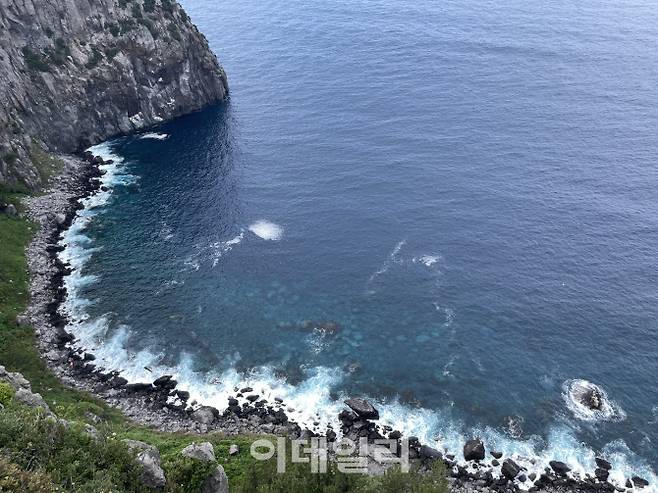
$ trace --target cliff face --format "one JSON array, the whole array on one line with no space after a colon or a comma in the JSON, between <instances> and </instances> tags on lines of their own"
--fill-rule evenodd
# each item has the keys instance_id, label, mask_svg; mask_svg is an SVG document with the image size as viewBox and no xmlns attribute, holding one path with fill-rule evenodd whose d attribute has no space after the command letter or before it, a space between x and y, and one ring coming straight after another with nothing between
<instances>
[{"instance_id":1,"label":"cliff face","mask_svg":"<svg viewBox=\"0 0 658 493\"><path fill-rule=\"evenodd\" d=\"M51 152L73 152L117 134L130 132L195 110L223 99L228 93L226 75L203 37L176 0L0 0L0 162L0 183L22 182L33 188L39 188L43 179L38 156L43 156L42 148Z\"/></svg>"}]
</instances>

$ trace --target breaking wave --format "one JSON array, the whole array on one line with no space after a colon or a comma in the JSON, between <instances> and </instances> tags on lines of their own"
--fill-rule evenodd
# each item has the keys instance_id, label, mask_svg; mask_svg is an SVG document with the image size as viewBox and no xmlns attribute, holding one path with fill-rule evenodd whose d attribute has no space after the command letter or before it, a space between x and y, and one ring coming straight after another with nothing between
<instances>
[{"instance_id":1,"label":"breaking wave","mask_svg":"<svg viewBox=\"0 0 658 493\"><path fill-rule=\"evenodd\" d=\"M248 229L257 236L265 240L277 241L282 238L284 229L281 226L269 221L265 220L259 220L249 226Z\"/></svg>"}]
</instances>

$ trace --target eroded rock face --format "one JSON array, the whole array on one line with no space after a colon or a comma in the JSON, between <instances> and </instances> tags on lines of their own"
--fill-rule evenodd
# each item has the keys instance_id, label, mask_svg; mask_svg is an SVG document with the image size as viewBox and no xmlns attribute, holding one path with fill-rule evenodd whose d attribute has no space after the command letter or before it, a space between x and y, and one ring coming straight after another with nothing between
<instances>
[{"instance_id":1,"label":"eroded rock face","mask_svg":"<svg viewBox=\"0 0 658 493\"><path fill-rule=\"evenodd\" d=\"M201 108L225 98L228 92L226 76L216 57L209 48L205 38L192 23L182 7L174 0L0 0L0 158L0 182L21 181L36 189L43 183L39 169L46 159L41 147L53 152L72 152L119 134L137 130Z\"/></svg>"}]
</instances>

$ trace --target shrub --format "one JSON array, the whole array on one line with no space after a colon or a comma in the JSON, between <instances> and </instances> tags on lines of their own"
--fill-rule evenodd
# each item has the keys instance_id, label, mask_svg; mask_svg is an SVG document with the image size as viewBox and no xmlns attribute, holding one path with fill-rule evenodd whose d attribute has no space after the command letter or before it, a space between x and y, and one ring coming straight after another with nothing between
<instances>
[{"instance_id":1,"label":"shrub","mask_svg":"<svg viewBox=\"0 0 658 493\"><path fill-rule=\"evenodd\" d=\"M22 51L25 62L29 69L36 71L43 72L49 71L49 66L47 60L42 53L35 52L27 46L22 48Z\"/></svg>"},{"instance_id":2,"label":"shrub","mask_svg":"<svg viewBox=\"0 0 658 493\"><path fill-rule=\"evenodd\" d=\"M110 32L114 37L118 37L121 33L121 29L119 25L115 23L109 23L104 26L110 31Z\"/></svg>"},{"instance_id":3,"label":"shrub","mask_svg":"<svg viewBox=\"0 0 658 493\"><path fill-rule=\"evenodd\" d=\"M139 480L141 469L126 446L122 441L101 436L97 439L92 438L80 425L71 424L65 425L58 421L50 419L39 412L22 406L11 404L0 415L0 448L7 457L20 468L43 471L48 474L54 483L66 490L79 492L128 491L140 492L145 491Z\"/></svg>"},{"instance_id":4,"label":"shrub","mask_svg":"<svg viewBox=\"0 0 658 493\"><path fill-rule=\"evenodd\" d=\"M0 382L0 404L6 406L12 399L15 392L12 386L6 382Z\"/></svg>"},{"instance_id":5,"label":"shrub","mask_svg":"<svg viewBox=\"0 0 658 493\"><path fill-rule=\"evenodd\" d=\"M21 468L4 457L0 456L0 492L42 493L55 493L57 490L48 474L39 471L26 471Z\"/></svg>"},{"instance_id":6,"label":"shrub","mask_svg":"<svg viewBox=\"0 0 658 493\"><path fill-rule=\"evenodd\" d=\"M145 12L154 12L155 10L156 4L155 0L144 0L143 4L143 8Z\"/></svg>"},{"instance_id":7,"label":"shrub","mask_svg":"<svg viewBox=\"0 0 658 493\"><path fill-rule=\"evenodd\" d=\"M16 162L18 158L18 154L12 151L11 151L4 154L3 159L7 164L12 165Z\"/></svg>"},{"instance_id":8,"label":"shrub","mask_svg":"<svg viewBox=\"0 0 658 493\"><path fill-rule=\"evenodd\" d=\"M92 69L96 67L100 62L103 58L103 54L96 48L92 48L92 53L89 59L85 65L86 69Z\"/></svg>"},{"instance_id":9,"label":"shrub","mask_svg":"<svg viewBox=\"0 0 658 493\"><path fill-rule=\"evenodd\" d=\"M191 459L178 455L176 458L163 465L167 471L168 489L182 493L196 493L200 491L204 482L212 473L217 466L216 462L209 462Z\"/></svg>"}]
</instances>

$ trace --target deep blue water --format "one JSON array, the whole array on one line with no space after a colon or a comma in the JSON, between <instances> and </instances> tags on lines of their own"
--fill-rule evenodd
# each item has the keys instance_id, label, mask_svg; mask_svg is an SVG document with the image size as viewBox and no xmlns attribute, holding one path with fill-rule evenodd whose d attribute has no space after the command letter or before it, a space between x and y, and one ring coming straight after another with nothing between
<instances>
[{"instance_id":1,"label":"deep blue water","mask_svg":"<svg viewBox=\"0 0 658 493\"><path fill-rule=\"evenodd\" d=\"M616 466L649 477L658 465L658 64L658 2L474 1L226 2L187 0L183 3L222 61L232 90L229 102L154 129L167 139L128 137L97 148L124 160L105 177L113 192L95 198L69 235L68 257L80 268L70 281L69 309L89 317L73 330L110 365L134 379L153 378L142 367L174 372L195 397L222 408L234 385L247 381L268 394L285 396L300 420L332 419L345 395L365 395L379 402L386 421L453 451L474 434L484 436L489 446L525 456L562 459L579 470L593 470L595 452L609 457ZM565 387L576 378L597 384L608 394L610 409L605 416L588 415L566 396ZM339 328L333 331L312 330L321 325Z\"/></svg>"}]
</instances>

